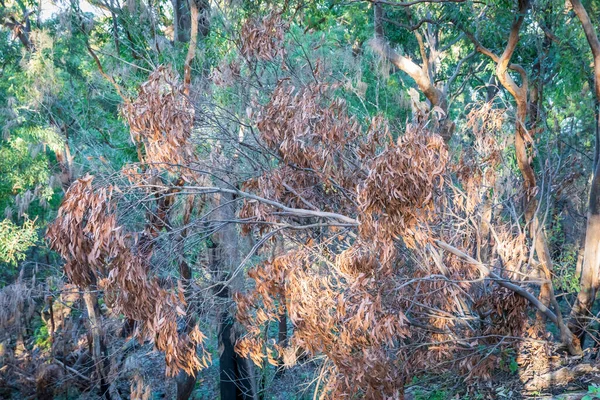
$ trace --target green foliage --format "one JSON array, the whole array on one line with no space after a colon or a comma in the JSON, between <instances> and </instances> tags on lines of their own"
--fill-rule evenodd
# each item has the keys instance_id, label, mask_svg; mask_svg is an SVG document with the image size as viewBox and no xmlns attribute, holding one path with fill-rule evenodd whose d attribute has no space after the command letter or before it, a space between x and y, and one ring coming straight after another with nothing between
<instances>
[{"instance_id":1,"label":"green foliage","mask_svg":"<svg viewBox=\"0 0 600 400\"><path fill-rule=\"evenodd\" d=\"M597 384L593 384L589 386L588 387L588 391L586 395L581 399L583 400L600 399L600 386L596 385Z\"/></svg>"},{"instance_id":2,"label":"green foliage","mask_svg":"<svg viewBox=\"0 0 600 400\"><path fill-rule=\"evenodd\" d=\"M119 84L126 95L134 96L137 88L157 65L169 64L182 73L188 44L172 41L166 32L174 22L170 3L158 1L143 9L134 1L115 9L115 15L77 15L77 1L57 18L33 24L31 36L37 51L28 53L3 27L0 36L0 211L12 217L0 221L0 261L13 267L28 256L28 250L39 242L37 233L52 219L63 193L57 176L62 172L59 160L69 149L77 178L89 171L110 176L138 157L118 110L122 100L100 71L85 45L89 43L96 51L105 72ZM335 96L344 99L350 112L363 124L378 113L390 121L394 140L413 116L407 91L416 84L407 74L391 66L371 50L368 42L373 36L373 3L326 0L302 2L264 1L242 1L238 6L212 10L210 35L199 42L193 66L193 78L232 62L239 63L241 79L226 88L208 84L210 106L242 119L244 99L252 97L264 105L278 79L289 78L299 86L314 78L342 84ZM592 89L591 54L582 30L562 4L547 0L540 0L527 15L513 62L522 65L530 78L530 89L538 82L544 83L541 105L545 120L533 133L533 162L539 177L556 158L582 157L584 177L589 176L590 159L594 145L594 103ZM506 45L506 33L514 19L514 1L492 0L485 18L480 18L481 4L472 2L457 4L421 4L410 8L385 6L384 32L392 47L418 64L423 62L415 32L432 37L439 47L450 46L433 68L436 84L442 88L461 60L475 48L460 31L459 26L476 33L483 46L500 55ZM253 64L239 58L239 28L250 18L259 17L273 10L282 10L289 27L284 39L286 61ZM485 86L495 71L495 63L478 53L463 64L449 93L449 115L458 125L454 146L457 160L474 140L460 129L468 105L485 98ZM556 290L572 294L580 289L575 270L578 248L567 243L559 216L549 224L548 236L552 247L556 247L553 282ZM500 138L512 137L514 125L511 97L501 89L493 106L507 109L507 124L494 135ZM519 175L512 141L508 140L502 156L502 174ZM519 368L514 353L508 351L500 356L500 370L515 375ZM448 391L435 387L415 392L418 399L443 399L449 397ZM48 330L44 323L35 330L35 344L41 348L50 348ZM186 250L187 259L196 259L213 244L209 235L203 244ZM211 131L209 140L197 146L197 154L206 155L217 135ZM20 13L18 3L9 0L0 12ZM207 272L198 267L193 274L198 281L206 281ZM586 398L600 398L600 388L592 385ZM542 25L561 39L557 42L544 36ZM415 29L409 28L423 17L433 21ZM215 123L236 131L228 117ZM520 186L514 185L506 196L519 197ZM511 217L506 207L497 218L508 221ZM255 76L265 83L265 87L252 87ZM248 266L263 259L260 254L249 258ZM216 361L219 350L208 347ZM588 5L596 16L598 4ZM336 189L324 187L326 195ZM179 224L181 217L172 217L172 221ZM274 324L269 336L276 336Z\"/></svg>"},{"instance_id":3,"label":"green foliage","mask_svg":"<svg viewBox=\"0 0 600 400\"><path fill-rule=\"evenodd\" d=\"M52 345L47 325L43 322L36 330L34 334L35 346L42 350L50 350Z\"/></svg>"},{"instance_id":4,"label":"green foliage","mask_svg":"<svg viewBox=\"0 0 600 400\"><path fill-rule=\"evenodd\" d=\"M38 239L37 231L33 220L26 220L22 226L18 226L8 219L5 219L0 222L0 262L16 265L19 260L24 260L26 256L26 252L31 246L35 245Z\"/></svg>"},{"instance_id":5,"label":"green foliage","mask_svg":"<svg viewBox=\"0 0 600 400\"><path fill-rule=\"evenodd\" d=\"M445 390L437 389L429 391L424 389L420 389L415 390L414 395L415 400L445 400L448 398L448 394Z\"/></svg>"},{"instance_id":6,"label":"green foliage","mask_svg":"<svg viewBox=\"0 0 600 400\"><path fill-rule=\"evenodd\" d=\"M547 231L548 237L549 245L560 250L554 257L555 262L554 265L553 284L556 289L566 293L577 293L580 289L579 278L576 272L576 266L578 261L579 249L577 245L573 243L567 243L563 225L563 219L560 214L556 214L553 219L552 223Z\"/></svg>"},{"instance_id":7,"label":"green foliage","mask_svg":"<svg viewBox=\"0 0 600 400\"><path fill-rule=\"evenodd\" d=\"M0 143L0 169L5 172L0 177L0 207L6 208L12 201L12 196L31 190L36 192L38 198L44 201L50 201L54 193L53 187L49 184L50 174L50 163L52 159L52 151L58 149L61 145L61 139L54 130L35 126L21 126L14 129L8 139Z\"/></svg>"},{"instance_id":8,"label":"green foliage","mask_svg":"<svg viewBox=\"0 0 600 400\"><path fill-rule=\"evenodd\" d=\"M553 282L556 288L566 293L577 293L580 288L579 277L576 272L576 266L578 259L579 250L574 244L569 244L564 246L559 258L555 264L554 273L555 271Z\"/></svg>"}]
</instances>

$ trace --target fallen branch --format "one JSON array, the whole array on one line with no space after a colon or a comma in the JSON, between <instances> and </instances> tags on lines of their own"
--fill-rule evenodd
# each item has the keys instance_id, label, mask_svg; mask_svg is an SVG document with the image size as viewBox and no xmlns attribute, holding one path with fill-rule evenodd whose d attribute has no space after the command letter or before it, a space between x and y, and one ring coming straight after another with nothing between
<instances>
[{"instance_id":1,"label":"fallen branch","mask_svg":"<svg viewBox=\"0 0 600 400\"><path fill-rule=\"evenodd\" d=\"M524 385L527 391L539 391L553 387L566 385L578 378L591 373L596 373L600 372L599 368L590 364L580 364L573 367L568 366L537 376Z\"/></svg>"},{"instance_id":2,"label":"fallen branch","mask_svg":"<svg viewBox=\"0 0 600 400\"><path fill-rule=\"evenodd\" d=\"M75 369L66 365L62 362L59 360L55 360L55 362L64 368L68 371L76 375L80 378L88 382L91 382L91 379Z\"/></svg>"}]
</instances>

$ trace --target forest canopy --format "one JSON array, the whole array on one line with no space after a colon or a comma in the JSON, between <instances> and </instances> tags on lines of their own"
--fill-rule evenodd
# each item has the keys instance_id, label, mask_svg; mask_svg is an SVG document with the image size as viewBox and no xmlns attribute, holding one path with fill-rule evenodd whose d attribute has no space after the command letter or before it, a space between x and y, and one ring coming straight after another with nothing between
<instances>
[{"instance_id":1,"label":"forest canopy","mask_svg":"<svg viewBox=\"0 0 600 400\"><path fill-rule=\"evenodd\" d=\"M600 275L600 5L588 0L170 0L0 0L0 321L0 397L10 399L359 399L486 399L565 395L580 399L600 398L600 302L596 302Z\"/></svg>"}]
</instances>

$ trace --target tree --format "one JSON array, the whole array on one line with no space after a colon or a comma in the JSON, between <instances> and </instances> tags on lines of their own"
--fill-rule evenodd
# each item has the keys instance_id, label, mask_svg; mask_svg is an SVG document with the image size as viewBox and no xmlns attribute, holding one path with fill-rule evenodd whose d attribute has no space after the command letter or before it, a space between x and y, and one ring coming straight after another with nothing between
<instances>
[{"instance_id":1,"label":"tree","mask_svg":"<svg viewBox=\"0 0 600 400\"><path fill-rule=\"evenodd\" d=\"M3 368L0 379L13 391L40 397L90 395L114 399L162 394L184 400L197 394L224 398L288 398L308 388L314 397L401 398L408 392L418 395L413 382L427 380L451 396L475 397L493 386L509 387L513 394L558 387L595 371L582 351L584 335L598 336L593 308L598 285L595 216L598 146L590 139L599 131L597 62L591 70L587 47L595 60L598 43L593 20L576 0L571 13L559 2L378 1L374 2L240 2L229 5L193 0L189 2L97 2L93 13L74 1L49 20L31 19L30 2L3 5L0 41L0 118L3 128L0 155L0 206L7 216L0 226L0 258L11 265L1 270L0 317ZM153 348L161 355L138 363ZM35 238L46 229L47 247Z\"/></svg>"}]
</instances>

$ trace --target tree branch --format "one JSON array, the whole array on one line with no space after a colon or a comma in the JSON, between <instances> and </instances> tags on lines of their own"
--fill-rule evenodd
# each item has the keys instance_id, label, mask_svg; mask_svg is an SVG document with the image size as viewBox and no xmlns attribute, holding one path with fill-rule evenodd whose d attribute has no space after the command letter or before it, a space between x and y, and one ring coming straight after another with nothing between
<instances>
[{"instance_id":1,"label":"tree branch","mask_svg":"<svg viewBox=\"0 0 600 400\"><path fill-rule=\"evenodd\" d=\"M518 16L514 23L512 24L509 36L508 42L503 53L497 62L496 73L501 82L512 95L516 99L520 97L526 96L527 84L527 76L524 70L521 67L522 72L519 72L523 81L520 87L517 85L507 72L507 70L510 64L510 60L515 50L519 40L519 35L521 26L524 20L525 15L529 8L529 0L519 0Z\"/></svg>"},{"instance_id":2,"label":"tree branch","mask_svg":"<svg viewBox=\"0 0 600 400\"><path fill-rule=\"evenodd\" d=\"M396 52L381 38L376 38L370 41L370 45L374 51L390 61L396 67L409 75L416 83L421 91L422 91L433 106L440 105L441 101L443 97L443 93L433 85L429 78L429 77L421 67L408 58Z\"/></svg>"},{"instance_id":3,"label":"tree branch","mask_svg":"<svg viewBox=\"0 0 600 400\"><path fill-rule=\"evenodd\" d=\"M447 243L440 240L433 241L441 248L453 254L467 262L477 267L482 275L493 280L501 286L514 292L523 297L527 300L550 320L559 327L561 334L561 340L572 355L578 355L582 353L580 346L574 342L574 337L572 333L561 318L557 317L555 313L532 294L525 289L514 283L497 275L486 265L476 260L465 253ZM553 306L558 307L555 300Z\"/></svg>"},{"instance_id":4,"label":"tree branch","mask_svg":"<svg viewBox=\"0 0 600 400\"><path fill-rule=\"evenodd\" d=\"M287 213L301 217L312 217L332 219L344 222L352 226L359 226L360 224L358 220L341 214L330 212L294 208L288 207L281 203L255 195L235 189L230 189L217 187L193 186L176 186L183 191L187 190L192 191L196 191L202 193L225 193L234 194L238 196L273 206ZM163 190L171 188L163 185L142 185L145 187L151 187Z\"/></svg>"},{"instance_id":5,"label":"tree branch","mask_svg":"<svg viewBox=\"0 0 600 400\"><path fill-rule=\"evenodd\" d=\"M463 3L467 0L415 0L407 2L400 2L385 0L366 0L375 4L383 4L392 6L396 6L407 7L418 4L427 3ZM360 1L364 0L357 0Z\"/></svg>"}]
</instances>

